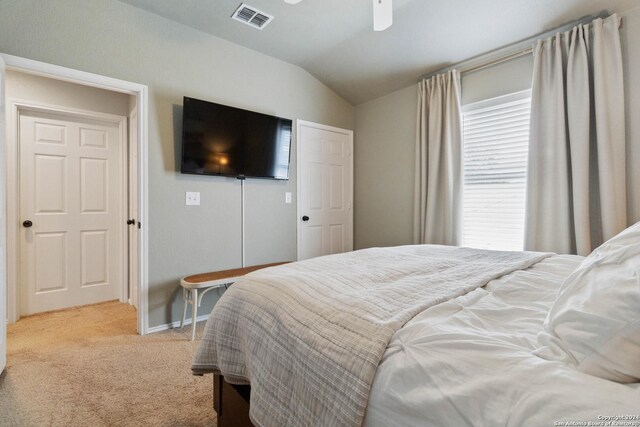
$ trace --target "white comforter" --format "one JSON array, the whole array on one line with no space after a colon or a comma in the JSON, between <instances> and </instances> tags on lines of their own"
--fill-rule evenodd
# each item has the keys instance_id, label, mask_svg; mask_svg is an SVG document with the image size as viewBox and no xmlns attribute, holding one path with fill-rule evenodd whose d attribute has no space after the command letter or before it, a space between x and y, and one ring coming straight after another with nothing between
<instances>
[{"instance_id":1,"label":"white comforter","mask_svg":"<svg viewBox=\"0 0 640 427\"><path fill-rule=\"evenodd\" d=\"M390 248L372 248L343 254L321 257L254 272L234 284L217 303L208 321L191 369L197 374L214 372L223 374L229 383L251 385L250 419L258 426L361 426L365 414L369 393L377 368L394 333L419 312L483 286L493 279L530 266L550 255L541 253L484 251L475 249L432 245L415 245Z\"/></svg>"},{"instance_id":2,"label":"white comforter","mask_svg":"<svg viewBox=\"0 0 640 427\"><path fill-rule=\"evenodd\" d=\"M563 281L583 258L575 256L553 256L528 269L515 272L491 282L485 287L423 311L395 333L377 370L366 413L365 426L556 426L573 421L603 425L619 416L640 414L640 384L624 385L588 375L562 363L546 361L532 354L536 347L536 337ZM640 418L630 425L640 426Z\"/></svg>"}]
</instances>

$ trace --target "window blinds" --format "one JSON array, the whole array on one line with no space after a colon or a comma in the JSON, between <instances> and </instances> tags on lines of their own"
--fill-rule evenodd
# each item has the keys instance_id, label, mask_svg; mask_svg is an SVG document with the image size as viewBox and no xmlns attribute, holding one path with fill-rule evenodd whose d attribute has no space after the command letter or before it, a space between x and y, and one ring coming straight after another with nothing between
<instances>
[{"instance_id":1,"label":"window blinds","mask_svg":"<svg viewBox=\"0 0 640 427\"><path fill-rule=\"evenodd\" d=\"M292 131L291 127L281 126L280 129L281 134L280 134L278 151L277 155L276 174L277 177L289 177L290 150L290 146L292 141ZM283 141L288 141L288 144L283 143Z\"/></svg>"},{"instance_id":2,"label":"window blinds","mask_svg":"<svg viewBox=\"0 0 640 427\"><path fill-rule=\"evenodd\" d=\"M485 101L468 106L463 109L463 168L464 172L463 191L463 245L476 248L502 250L523 250L528 146L529 136L530 90L516 94Z\"/></svg>"}]
</instances>

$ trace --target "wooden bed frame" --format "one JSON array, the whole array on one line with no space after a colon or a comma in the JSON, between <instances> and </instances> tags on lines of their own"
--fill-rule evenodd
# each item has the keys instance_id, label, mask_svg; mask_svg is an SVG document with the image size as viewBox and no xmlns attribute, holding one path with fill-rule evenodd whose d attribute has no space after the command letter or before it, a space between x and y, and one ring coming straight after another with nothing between
<instances>
[{"instance_id":1,"label":"wooden bed frame","mask_svg":"<svg viewBox=\"0 0 640 427\"><path fill-rule=\"evenodd\" d=\"M254 427L249 417L250 385L232 385L225 381L223 376L215 374L213 378L213 393L214 409L217 414L217 427Z\"/></svg>"}]
</instances>

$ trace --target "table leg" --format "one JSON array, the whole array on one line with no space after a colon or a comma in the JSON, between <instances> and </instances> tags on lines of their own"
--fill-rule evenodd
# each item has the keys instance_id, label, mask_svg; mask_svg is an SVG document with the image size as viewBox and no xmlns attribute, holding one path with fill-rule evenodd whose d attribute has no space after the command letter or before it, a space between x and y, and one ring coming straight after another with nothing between
<instances>
[{"instance_id":1,"label":"table leg","mask_svg":"<svg viewBox=\"0 0 640 427\"><path fill-rule=\"evenodd\" d=\"M181 330L182 329L186 320L186 316L188 301L188 293L187 289L183 288L183 311L180 326Z\"/></svg>"},{"instance_id":2,"label":"table leg","mask_svg":"<svg viewBox=\"0 0 640 427\"><path fill-rule=\"evenodd\" d=\"M192 312L192 336L191 341L195 340L196 326L197 313L198 303L198 289L195 289L191 290Z\"/></svg>"}]
</instances>

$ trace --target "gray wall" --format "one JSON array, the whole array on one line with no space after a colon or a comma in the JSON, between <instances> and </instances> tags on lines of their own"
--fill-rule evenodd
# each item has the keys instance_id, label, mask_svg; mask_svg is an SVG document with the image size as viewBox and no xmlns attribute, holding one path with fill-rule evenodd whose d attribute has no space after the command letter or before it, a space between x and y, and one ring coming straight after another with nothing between
<instances>
[{"instance_id":1,"label":"gray wall","mask_svg":"<svg viewBox=\"0 0 640 427\"><path fill-rule=\"evenodd\" d=\"M417 84L356 107L355 192L355 247L388 246L412 243L413 205L413 186L417 90ZM621 33L625 70L627 133L628 144L627 155L627 175L628 215L630 224L640 220L640 126L640 122L637 118L640 114L640 51L637 47L640 42L640 8L623 13L623 25ZM489 68L465 75L462 79L462 105L531 88L533 61L532 55Z\"/></svg>"},{"instance_id":2,"label":"gray wall","mask_svg":"<svg viewBox=\"0 0 640 427\"><path fill-rule=\"evenodd\" d=\"M412 243L413 229L413 206L416 112L418 96L417 84L378 99L356 106L356 121L354 159L354 179L355 183L354 196L354 247L358 249L377 246L392 246Z\"/></svg>"},{"instance_id":3,"label":"gray wall","mask_svg":"<svg viewBox=\"0 0 640 427\"><path fill-rule=\"evenodd\" d=\"M25 101L32 101L49 105L79 109L123 116L129 116L129 101L135 97L129 95L52 79L9 70L6 74L5 88L7 97Z\"/></svg>"},{"instance_id":4,"label":"gray wall","mask_svg":"<svg viewBox=\"0 0 640 427\"><path fill-rule=\"evenodd\" d=\"M182 302L177 280L182 276L196 272L238 267L240 263L240 185L235 179L182 175L178 173L182 96L189 96L291 118L298 118L353 130L355 122L354 108L302 69L113 0L70 0L45 2L37 0L0 0L0 52L6 53L149 85L149 225L149 324L155 326L180 319ZM296 194L295 149L292 155L290 180L286 182L247 180L247 264L295 259L296 254L295 198L291 205L284 204L284 191ZM198 208L184 206L185 191L201 191L201 204ZM209 311L216 297L209 292L201 313Z\"/></svg>"},{"instance_id":5,"label":"gray wall","mask_svg":"<svg viewBox=\"0 0 640 427\"><path fill-rule=\"evenodd\" d=\"M465 105L492 98L530 89L532 84L533 56L528 55L495 66L464 74L461 80L461 104Z\"/></svg>"}]
</instances>

